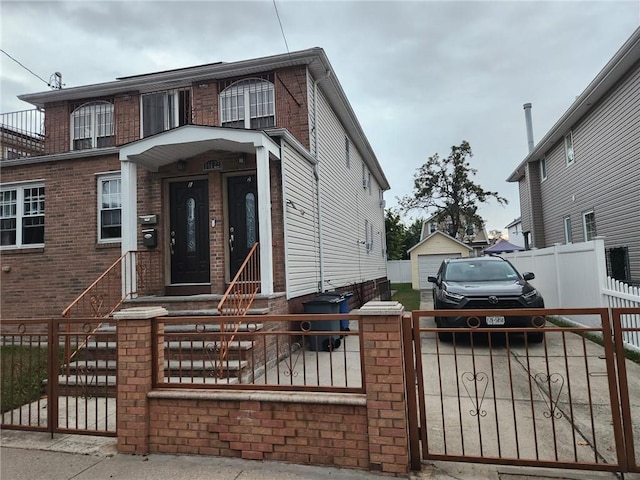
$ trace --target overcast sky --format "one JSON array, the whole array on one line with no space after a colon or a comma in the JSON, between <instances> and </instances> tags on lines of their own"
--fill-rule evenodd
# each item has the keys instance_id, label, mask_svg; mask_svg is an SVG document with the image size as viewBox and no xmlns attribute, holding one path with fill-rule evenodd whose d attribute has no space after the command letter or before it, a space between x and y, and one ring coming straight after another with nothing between
<instances>
[{"instance_id":1,"label":"overcast sky","mask_svg":"<svg viewBox=\"0 0 640 480\"><path fill-rule=\"evenodd\" d=\"M471 165L478 170L475 181L486 189L496 191L510 202L505 208L493 201L479 209L489 229L502 229L519 215L518 187L505 181L528 152L523 104L531 101L535 141L540 140L640 24L640 0L458 1L303 1L275 0L285 37L281 31L273 0L255 1L97 1L47 2L0 0L1 48L47 82L55 71L61 72L66 87L111 81L119 77L222 61L229 62L288 52L313 47L323 47L392 187L385 195L387 206L395 206L396 198L411 193L414 171L432 155L447 156L451 147L467 139L474 153ZM47 85L6 56L0 53L1 113L29 109L33 107L17 99L15 95L48 90ZM414 211L405 220L426 215Z\"/></svg>"}]
</instances>

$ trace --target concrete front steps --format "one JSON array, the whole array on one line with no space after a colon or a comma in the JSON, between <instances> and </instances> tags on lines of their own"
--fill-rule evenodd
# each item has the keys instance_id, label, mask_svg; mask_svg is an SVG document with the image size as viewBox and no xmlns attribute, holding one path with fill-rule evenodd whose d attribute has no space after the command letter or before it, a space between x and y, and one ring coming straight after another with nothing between
<instances>
[{"instance_id":1,"label":"concrete front steps","mask_svg":"<svg viewBox=\"0 0 640 480\"><path fill-rule=\"evenodd\" d=\"M237 383L243 372L249 368L255 342L243 334L242 339L229 342L226 358L221 365L219 357L223 343L219 334L221 317L216 307L222 295L194 295L179 297L142 297L126 301L122 309L144 306L161 306L167 309L170 318L189 317L189 323L165 324L164 332L171 335L165 340L164 378L171 383L191 383L196 384ZM64 366L58 378L59 395L94 397L116 397L116 368L117 348L115 322L104 322L94 335L74 356L71 362ZM246 315L254 318L239 326L239 332L253 332L262 330L263 324L259 322L259 316L268 314L273 304L287 303L284 295L258 297ZM197 322L199 317L207 321L202 323Z\"/></svg>"}]
</instances>

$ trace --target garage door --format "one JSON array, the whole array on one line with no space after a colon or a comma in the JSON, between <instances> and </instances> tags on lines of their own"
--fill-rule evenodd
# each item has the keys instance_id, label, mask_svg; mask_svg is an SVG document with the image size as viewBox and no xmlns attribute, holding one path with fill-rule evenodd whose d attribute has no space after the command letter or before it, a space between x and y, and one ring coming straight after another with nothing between
<instances>
[{"instance_id":1,"label":"garage door","mask_svg":"<svg viewBox=\"0 0 640 480\"><path fill-rule=\"evenodd\" d=\"M420 255L418 257L419 279L419 283L420 289L432 289L433 285L432 283L428 282L427 277L436 275L441 264L444 259L447 258L461 257L461 253L453 253L449 254L442 254Z\"/></svg>"}]
</instances>

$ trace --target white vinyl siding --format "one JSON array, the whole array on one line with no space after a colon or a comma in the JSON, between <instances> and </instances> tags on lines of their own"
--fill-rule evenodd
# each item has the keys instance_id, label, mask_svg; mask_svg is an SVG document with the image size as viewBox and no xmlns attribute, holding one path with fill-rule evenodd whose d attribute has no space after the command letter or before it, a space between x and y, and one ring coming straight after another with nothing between
<instances>
[{"instance_id":1,"label":"white vinyl siding","mask_svg":"<svg viewBox=\"0 0 640 480\"><path fill-rule=\"evenodd\" d=\"M638 215L640 208L640 137L637 133L640 129L640 66L636 64L635 68L601 101L578 123L572 126L574 148L578 149L575 164L570 168L565 168L565 150L563 142L559 143L546 154L548 179L541 184L542 200L542 209L544 216L545 243L542 247L564 242L565 234L562 219L570 214L574 223L573 242L583 241L582 213L596 207L597 234L605 237L605 246L628 246L631 275L633 279L640 279L640 223ZM522 202L523 226L525 209Z\"/></svg>"},{"instance_id":2,"label":"white vinyl siding","mask_svg":"<svg viewBox=\"0 0 640 480\"><path fill-rule=\"evenodd\" d=\"M283 186L284 191L283 206L285 222L285 251L287 275L287 297L291 298L318 292L318 285L320 280L319 241L316 201L316 184L313 171L313 165L303 158L283 141L282 156L282 164Z\"/></svg>"},{"instance_id":3,"label":"white vinyl siding","mask_svg":"<svg viewBox=\"0 0 640 480\"><path fill-rule=\"evenodd\" d=\"M345 145L344 140L346 133L322 94L319 90L317 100L318 114L318 135L321 185L324 270L325 288L338 287L386 276L386 262L382 253L383 243L381 239L384 234L384 210L380 208L379 196L369 195L367 184L363 189L363 178L360 168L346 168L344 157ZM352 141L350 148L350 165L364 164L363 159ZM369 232L371 248L368 253L366 246L365 221L369 222ZM370 184L372 189L378 189L379 186L372 175ZM365 172L370 170L365 165ZM364 179L368 181L366 173Z\"/></svg>"}]
</instances>

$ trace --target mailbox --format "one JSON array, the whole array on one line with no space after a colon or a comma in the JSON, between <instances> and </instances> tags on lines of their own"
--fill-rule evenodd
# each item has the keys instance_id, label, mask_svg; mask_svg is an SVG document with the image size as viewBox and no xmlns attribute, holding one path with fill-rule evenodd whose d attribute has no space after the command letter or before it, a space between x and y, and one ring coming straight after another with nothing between
<instances>
[{"instance_id":1,"label":"mailbox","mask_svg":"<svg viewBox=\"0 0 640 480\"><path fill-rule=\"evenodd\" d=\"M143 245L149 248L157 248L157 229L143 229L142 232Z\"/></svg>"}]
</instances>

